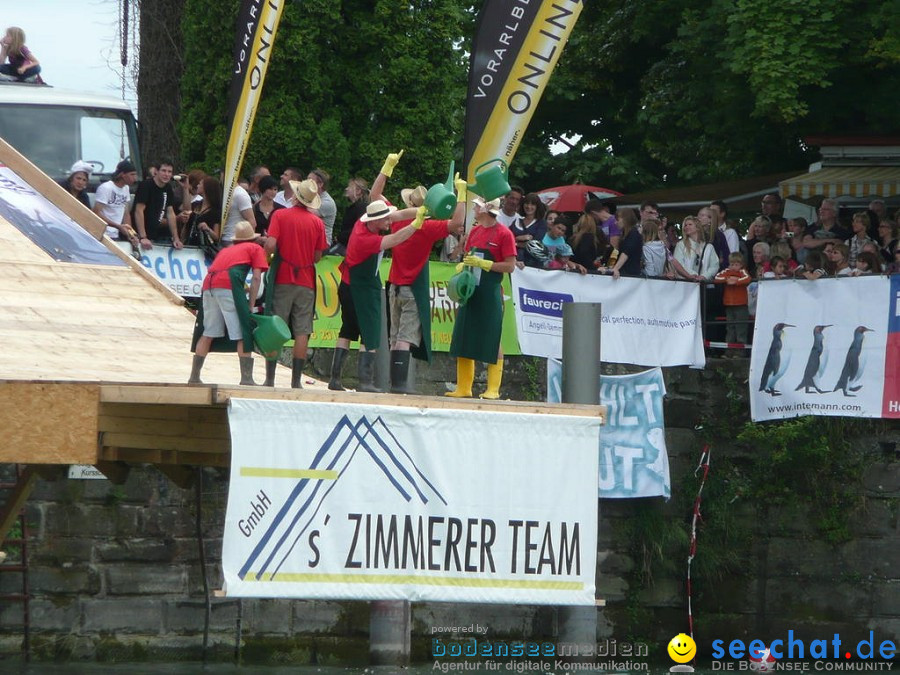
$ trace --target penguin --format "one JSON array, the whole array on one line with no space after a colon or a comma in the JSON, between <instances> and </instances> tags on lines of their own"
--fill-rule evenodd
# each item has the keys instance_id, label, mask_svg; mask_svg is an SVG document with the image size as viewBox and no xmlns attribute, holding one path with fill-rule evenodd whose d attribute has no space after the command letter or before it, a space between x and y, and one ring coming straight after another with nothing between
<instances>
[{"instance_id":1,"label":"penguin","mask_svg":"<svg viewBox=\"0 0 900 675\"><path fill-rule=\"evenodd\" d=\"M813 345L809 355L803 378L800 384L796 387L795 392L803 388L807 394L810 393L810 388L814 388L816 392L821 394L826 392L820 389L816 381L823 373L827 364L827 355L823 355L824 337L823 330L832 325L816 325L813 330Z\"/></svg>"},{"instance_id":2,"label":"penguin","mask_svg":"<svg viewBox=\"0 0 900 675\"><path fill-rule=\"evenodd\" d=\"M855 329L853 340L848 350L844 365L839 378L833 391L842 390L844 395L848 397L854 396L847 391L854 392L859 391L863 385L852 386L858 382L861 377L864 365L860 363L861 352L865 333L874 331L864 326L859 326Z\"/></svg>"},{"instance_id":3,"label":"penguin","mask_svg":"<svg viewBox=\"0 0 900 675\"><path fill-rule=\"evenodd\" d=\"M777 381L784 373L789 363L789 359L785 359L783 365L781 356L782 342L782 336L785 328L794 326L790 324L782 323L777 323L773 328L773 337L768 352L760 382L759 391L763 391L773 396L778 396L782 394L774 388Z\"/></svg>"}]
</instances>

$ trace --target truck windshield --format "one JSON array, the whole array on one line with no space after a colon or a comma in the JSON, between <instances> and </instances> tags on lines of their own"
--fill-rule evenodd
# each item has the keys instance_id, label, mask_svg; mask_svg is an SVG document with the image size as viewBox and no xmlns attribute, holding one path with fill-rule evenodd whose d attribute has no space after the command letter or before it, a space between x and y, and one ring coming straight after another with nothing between
<instances>
[{"instance_id":1,"label":"truck windshield","mask_svg":"<svg viewBox=\"0 0 900 675\"><path fill-rule=\"evenodd\" d=\"M134 162L140 171L140 156L138 152L136 125L129 111L74 106L22 104L7 103L0 118L0 136L52 178L59 180L66 178L69 169L76 160L83 160L95 167L90 182L93 187L110 178L118 162L127 158Z\"/></svg>"}]
</instances>

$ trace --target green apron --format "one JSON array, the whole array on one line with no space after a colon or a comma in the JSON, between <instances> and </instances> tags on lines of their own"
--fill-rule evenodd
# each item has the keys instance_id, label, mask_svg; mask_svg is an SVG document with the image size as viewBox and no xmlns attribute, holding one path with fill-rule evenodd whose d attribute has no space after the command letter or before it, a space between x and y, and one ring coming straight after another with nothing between
<instances>
[{"instance_id":1,"label":"green apron","mask_svg":"<svg viewBox=\"0 0 900 675\"><path fill-rule=\"evenodd\" d=\"M380 342L382 326L384 290L379 271L379 261L382 255L374 254L363 262L349 269L351 297L352 297L361 335L361 341L368 351L377 350L380 346Z\"/></svg>"},{"instance_id":2,"label":"green apron","mask_svg":"<svg viewBox=\"0 0 900 675\"><path fill-rule=\"evenodd\" d=\"M503 273L482 270L479 284L470 299L458 311L454 325L450 349L450 356L472 359L491 364L496 363L501 339L503 311L502 286ZM487 259L493 259L488 249L473 249L467 253L482 252Z\"/></svg>"},{"instance_id":3,"label":"green apron","mask_svg":"<svg viewBox=\"0 0 900 675\"><path fill-rule=\"evenodd\" d=\"M240 321L242 330L242 339L245 352L252 353L254 346L252 332L255 326L250 311L247 296L244 289L245 280L251 268L249 264L235 265L227 270L231 285L236 311ZM237 341L233 341L229 338L226 326L226 335L213 339L210 350L217 352L237 352ZM191 351L195 353L197 341L203 334L203 310L201 301L196 317L192 340ZM225 269L218 274L226 273Z\"/></svg>"},{"instance_id":4,"label":"green apron","mask_svg":"<svg viewBox=\"0 0 900 675\"><path fill-rule=\"evenodd\" d=\"M410 287L415 299L421 327L422 338L419 345L410 347L411 355L417 359L431 363L431 311L429 266L427 262Z\"/></svg>"},{"instance_id":5,"label":"green apron","mask_svg":"<svg viewBox=\"0 0 900 675\"><path fill-rule=\"evenodd\" d=\"M274 314L274 295L276 283L276 279L279 268L283 263L289 265L281 256L277 249L275 253L268 269L264 276L264 314L270 316ZM281 317L285 322L291 332L292 339L297 338L293 333L293 328L291 324L290 317ZM314 309L316 298L317 288L318 284L314 282ZM301 268L293 266L296 271ZM315 308L314 310L314 319L315 317Z\"/></svg>"}]
</instances>

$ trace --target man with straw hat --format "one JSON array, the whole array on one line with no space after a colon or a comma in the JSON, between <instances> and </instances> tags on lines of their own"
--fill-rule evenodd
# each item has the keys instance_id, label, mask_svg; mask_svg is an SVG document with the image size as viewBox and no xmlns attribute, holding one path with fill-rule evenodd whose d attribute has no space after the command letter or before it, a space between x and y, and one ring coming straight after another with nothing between
<instances>
[{"instance_id":1,"label":"man with straw hat","mask_svg":"<svg viewBox=\"0 0 900 675\"><path fill-rule=\"evenodd\" d=\"M390 373L392 393L410 393L408 385L410 356L431 363L431 318L430 283L428 262L431 251L435 243L444 240L449 234L458 235L463 230L466 209L467 185L457 174L455 182L457 193L457 205L451 220L426 219L417 233L394 248L389 276L390 289L389 294L391 362ZM401 191L401 198L407 207L417 208L423 205L427 192L423 185L413 189L405 188ZM394 233L409 223L396 220L391 227Z\"/></svg>"},{"instance_id":2,"label":"man with straw hat","mask_svg":"<svg viewBox=\"0 0 900 675\"><path fill-rule=\"evenodd\" d=\"M497 217L500 212L499 199L487 203L477 197L473 202L475 206L475 225L470 232L465 245L466 255L457 268L458 273L465 266L481 269L480 278L473 294L459 310L454 327L449 355L457 358L457 385L455 390L445 395L453 397L472 397L475 360L487 363L487 389L481 398L498 399L503 367L503 358L500 346L503 313L502 280L504 274L512 273L516 266L516 252L515 239L510 229L499 223Z\"/></svg>"},{"instance_id":3,"label":"man with straw hat","mask_svg":"<svg viewBox=\"0 0 900 675\"><path fill-rule=\"evenodd\" d=\"M214 259L202 284L202 305L196 319L192 349L195 354L188 384L202 384L200 373L209 350L222 351L233 351L236 347L239 357L241 377L240 385L253 385L253 344L251 314L258 293L263 271L269 268L264 251L255 241L258 236L249 222L241 221L235 227L234 245L221 250ZM244 290L245 279L252 268L249 302Z\"/></svg>"},{"instance_id":4,"label":"man with straw hat","mask_svg":"<svg viewBox=\"0 0 900 675\"><path fill-rule=\"evenodd\" d=\"M342 324L334 355L329 390L342 390L341 369L351 341L360 339L360 346L358 360L359 392L381 392L374 385L374 371L376 351L380 346L383 299L383 286L379 271L379 265L383 252L409 239L423 224L425 217L425 207L400 210L378 198L369 204L364 215L358 220L350 237L346 256L341 265L341 281L338 292L342 313ZM408 220L414 215L414 220L398 231L382 237L394 220Z\"/></svg>"},{"instance_id":5,"label":"man with straw hat","mask_svg":"<svg viewBox=\"0 0 900 675\"><path fill-rule=\"evenodd\" d=\"M316 282L315 265L321 258L327 247L324 221L310 211L320 208L321 203L317 184L311 179L290 182L294 206L273 212L267 232L265 251L274 255L271 270L267 277L266 298L266 311L281 317L290 328L294 339L291 387L302 388L302 373L306 360L309 335L312 331L316 294ZM265 386L274 386L277 361L267 360Z\"/></svg>"}]
</instances>

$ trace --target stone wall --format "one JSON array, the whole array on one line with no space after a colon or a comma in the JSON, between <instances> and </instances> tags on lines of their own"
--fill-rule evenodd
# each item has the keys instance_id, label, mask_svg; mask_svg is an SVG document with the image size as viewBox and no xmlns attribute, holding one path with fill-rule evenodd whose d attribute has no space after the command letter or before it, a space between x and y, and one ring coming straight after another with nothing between
<instances>
[{"instance_id":1,"label":"stone wall","mask_svg":"<svg viewBox=\"0 0 900 675\"><path fill-rule=\"evenodd\" d=\"M675 633L687 630L685 580L690 507L698 485L693 473L711 424L718 424L695 564L693 610L701 655L713 639L779 638L792 628L799 636L862 639L873 629L877 638L900 642L900 536L900 463L895 450L900 434L897 424L873 423L846 450L860 459L863 467L851 490L858 497L844 514L851 537L835 544L822 535L820 507L744 495L739 481L749 466L770 450L734 443L746 406L746 361L711 363L707 370L672 369L667 372L667 438L673 482L673 500L605 500L601 503L597 590L608 606L599 613L598 640L640 641L649 645L652 657ZM197 494L178 488L154 469L137 467L121 487L104 480L40 481L27 506L33 654L41 659L156 660L197 659L201 654L206 606L197 537ZM367 603L211 599L209 644L211 659L231 659L240 622L244 660L272 663L365 664L369 616ZM559 621L555 608L424 603L413 606L414 659L427 661L433 628L478 623L488 626L492 638L554 639ZM220 557L228 472L203 470L201 522L210 589L221 588ZM545 371L540 360L509 358L504 391L517 398L541 398ZM23 621L21 604L0 605L0 657L14 654L20 649ZM454 379L453 363L440 356L432 366L419 368L419 391L442 392ZM15 591L20 575L0 574L0 592ZM314 370L330 360L330 351L311 358Z\"/></svg>"}]
</instances>

